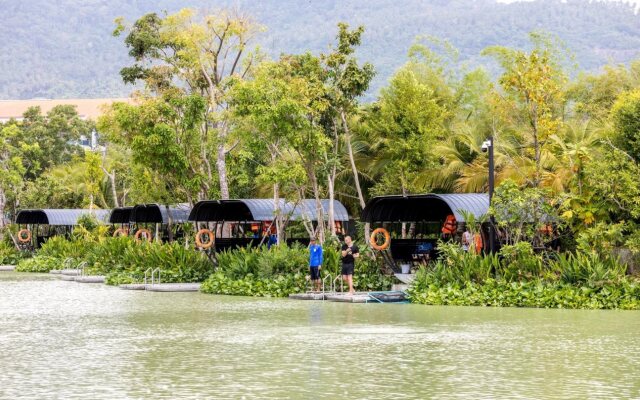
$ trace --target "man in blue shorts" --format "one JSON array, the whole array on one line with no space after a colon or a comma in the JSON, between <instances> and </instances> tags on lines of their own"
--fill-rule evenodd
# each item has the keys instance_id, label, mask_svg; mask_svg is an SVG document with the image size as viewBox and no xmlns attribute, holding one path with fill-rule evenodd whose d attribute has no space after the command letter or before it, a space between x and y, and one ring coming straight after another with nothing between
<instances>
[{"instance_id":1,"label":"man in blue shorts","mask_svg":"<svg viewBox=\"0 0 640 400\"><path fill-rule=\"evenodd\" d=\"M310 255L309 262L311 280L314 286L316 291L320 291L321 282L320 275L320 271L323 261L323 251L322 246L316 243L316 240L313 236L310 240L309 251Z\"/></svg>"}]
</instances>

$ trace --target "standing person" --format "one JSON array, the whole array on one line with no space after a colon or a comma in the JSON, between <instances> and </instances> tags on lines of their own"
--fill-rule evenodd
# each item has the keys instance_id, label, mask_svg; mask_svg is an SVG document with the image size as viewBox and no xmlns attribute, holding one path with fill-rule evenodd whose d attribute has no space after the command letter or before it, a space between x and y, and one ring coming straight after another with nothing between
<instances>
[{"instance_id":1,"label":"standing person","mask_svg":"<svg viewBox=\"0 0 640 400\"><path fill-rule=\"evenodd\" d=\"M471 232L467 229L465 229L465 231L462 236L462 247L464 251L469 251L471 247L472 239L473 238Z\"/></svg>"},{"instance_id":2,"label":"standing person","mask_svg":"<svg viewBox=\"0 0 640 400\"><path fill-rule=\"evenodd\" d=\"M353 286L353 278L355 259L359 257L359 251L358 247L354 244L350 236L345 236L344 240L345 242L342 246L342 252L341 250L342 260L342 275L343 281L347 281L349 288L349 294L352 295L355 293Z\"/></svg>"},{"instance_id":3,"label":"standing person","mask_svg":"<svg viewBox=\"0 0 640 400\"><path fill-rule=\"evenodd\" d=\"M309 249L309 263L311 280L314 286L316 291L320 292L320 286L321 282L320 275L320 271L323 261L323 251L322 246L316 243L316 240L313 236L310 240Z\"/></svg>"}]
</instances>

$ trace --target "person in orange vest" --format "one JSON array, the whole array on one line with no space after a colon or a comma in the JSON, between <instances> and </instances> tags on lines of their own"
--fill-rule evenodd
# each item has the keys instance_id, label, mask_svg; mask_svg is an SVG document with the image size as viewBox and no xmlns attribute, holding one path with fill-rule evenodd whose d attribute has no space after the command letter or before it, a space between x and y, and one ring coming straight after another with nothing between
<instances>
[{"instance_id":1,"label":"person in orange vest","mask_svg":"<svg viewBox=\"0 0 640 400\"><path fill-rule=\"evenodd\" d=\"M475 254L481 254L483 247L483 241L482 236L480 233L476 233L474 236L475 252Z\"/></svg>"},{"instance_id":2,"label":"person in orange vest","mask_svg":"<svg viewBox=\"0 0 640 400\"><path fill-rule=\"evenodd\" d=\"M451 214L446 217L445 221L441 230L443 238L450 237L456 232L457 228L457 222L454 215Z\"/></svg>"}]
</instances>

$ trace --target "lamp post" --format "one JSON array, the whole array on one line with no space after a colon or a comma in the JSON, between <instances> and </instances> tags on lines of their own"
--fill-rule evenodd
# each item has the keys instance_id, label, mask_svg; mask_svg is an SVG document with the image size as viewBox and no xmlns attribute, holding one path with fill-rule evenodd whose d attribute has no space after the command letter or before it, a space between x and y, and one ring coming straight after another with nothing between
<instances>
[{"instance_id":1,"label":"lamp post","mask_svg":"<svg viewBox=\"0 0 640 400\"><path fill-rule=\"evenodd\" d=\"M492 135L486 140L484 141L481 148L483 152L488 152L488 169L489 174L488 179L489 201L489 205L491 206L494 189L495 182L494 181L494 141ZM493 254L495 247L495 227L494 229L495 222L494 217L490 215L489 238L489 249Z\"/></svg>"}]
</instances>

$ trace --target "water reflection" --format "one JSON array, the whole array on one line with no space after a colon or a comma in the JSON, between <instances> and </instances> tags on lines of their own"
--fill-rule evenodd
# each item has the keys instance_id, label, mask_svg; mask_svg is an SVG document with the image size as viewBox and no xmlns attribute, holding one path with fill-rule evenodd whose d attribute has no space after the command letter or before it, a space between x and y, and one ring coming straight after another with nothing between
<instances>
[{"instance_id":1,"label":"water reflection","mask_svg":"<svg viewBox=\"0 0 640 400\"><path fill-rule=\"evenodd\" d=\"M500 309L430 307L411 305L344 304L215 296L190 293L148 293L56 280L46 276L1 273L0 284L0 398L53 398L333 398L632 398L640 396L637 368L640 357L640 312Z\"/></svg>"}]
</instances>

